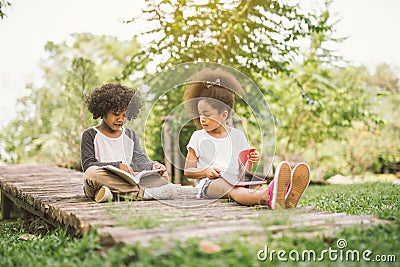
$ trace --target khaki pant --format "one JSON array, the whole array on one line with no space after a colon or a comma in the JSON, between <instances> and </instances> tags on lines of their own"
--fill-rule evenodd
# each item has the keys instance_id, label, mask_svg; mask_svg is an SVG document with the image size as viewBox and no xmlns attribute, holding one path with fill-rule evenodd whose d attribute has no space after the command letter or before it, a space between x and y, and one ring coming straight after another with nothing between
<instances>
[{"instance_id":1,"label":"khaki pant","mask_svg":"<svg viewBox=\"0 0 400 267\"><path fill-rule=\"evenodd\" d=\"M90 166L84 174L84 192L87 197L94 199L96 192L103 186L107 186L115 196L119 196L122 198L132 199L134 200L143 198L144 190L137 185L133 186L134 185L129 184L116 175L115 175L100 167L96 166Z\"/></svg>"}]
</instances>

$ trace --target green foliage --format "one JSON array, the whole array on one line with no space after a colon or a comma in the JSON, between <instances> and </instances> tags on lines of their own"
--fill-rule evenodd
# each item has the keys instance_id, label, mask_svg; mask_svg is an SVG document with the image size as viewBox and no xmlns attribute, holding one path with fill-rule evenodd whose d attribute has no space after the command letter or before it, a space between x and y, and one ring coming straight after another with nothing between
<instances>
[{"instance_id":1,"label":"green foliage","mask_svg":"<svg viewBox=\"0 0 400 267\"><path fill-rule=\"evenodd\" d=\"M376 97L369 93L370 88L365 84L365 79L358 69L352 67L344 68L326 68L319 70L318 67L306 65L297 67L293 75L298 77L311 99L318 99L318 105L307 105L297 92L297 86L289 77L282 75L277 79L265 82L262 86L268 87L272 91L272 95L267 95L266 98L275 117L278 134L277 145L277 154L287 158L291 155L298 155L312 163L313 168L318 168L325 163L332 160L332 155L326 154L325 147L334 141L336 145L343 146L339 152L342 156L333 161L340 165L342 160L357 163L362 169L366 166L360 163L366 159L355 158L355 150L360 148L360 144L367 144L376 139L376 131L381 122L378 112L372 110L376 102ZM362 154L372 152L373 146ZM330 147L331 151L335 148Z\"/></svg>"},{"instance_id":2,"label":"green foliage","mask_svg":"<svg viewBox=\"0 0 400 267\"><path fill-rule=\"evenodd\" d=\"M364 173L366 169L370 168L377 156L376 144L380 142L379 129L383 123L381 110L376 108L379 104L378 93L380 89L370 85L367 81L372 77L365 68L347 67L337 67L329 63L339 62L340 58L335 56L328 50L324 48L324 43L341 40L332 37L333 32L317 32L312 35L310 47L304 55L303 63L295 66L290 73L277 75L274 80L264 80L260 85L269 89L272 93L265 95L275 116L278 135L277 142L277 154L286 159L303 160L310 162L315 174L314 178L320 179L339 173L354 175ZM328 23L330 14L324 11L319 18L322 25ZM299 86L306 103L297 93Z\"/></svg>"},{"instance_id":3,"label":"green foliage","mask_svg":"<svg viewBox=\"0 0 400 267\"><path fill-rule=\"evenodd\" d=\"M397 171L400 171L400 124L399 120L400 114L400 84L398 75L396 73L397 70L385 64L377 66L374 74L367 77L367 82L377 93L377 99L375 107L382 115L384 123L378 130L377 134L379 138L374 148L376 157L373 165L375 171L385 173L389 171L391 166L395 166L397 163Z\"/></svg>"},{"instance_id":4,"label":"green foliage","mask_svg":"<svg viewBox=\"0 0 400 267\"><path fill-rule=\"evenodd\" d=\"M150 150L149 156L153 159L162 162L164 161L164 147L162 145L162 128L163 124L160 124L160 120L165 121L172 111L176 108L176 104L183 101L184 86L179 86L168 92L157 100L151 113L146 120L145 139L146 146L154 149ZM175 146L185 150L189 140L188 139L195 129L194 124L190 123L183 128L178 140L179 144ZM179 128L178 127L183 125L176 125L173 121L183 121L176 116L182 116L185 114L174 112L174 118L169 118L169 123L170 129L167 133L173 138L172 133L180 130ZM185 151L182 151L185 155Z\"/></svg>"},{"instance_id":5,"label":"green foliage","mask_svg":"<svg viewBox=\"0 0 400 267\"><path fill-rule=\"evenodd\" d=\"M330 24L320 24L317 19L318 14L302 12L296 4L273 0L263 1L236 0L230 1L205 1L201 4L197 1L168 1L147 1L147 8L143 9L144 18L138 18L132 22L142 19L151 21L155 27L140 35L155 37L151 43L134 56L124 71L121 77L125 77L137 70L143 70L149 65L161 58L161 62L157 64L157 70L162 70L180 63L196 61L203 62L211 61L229 65L251 77L251 71L257 70L258 74L268 78L273 72L285 70L299 51L299 40L310 35L315 32L322 32L330 30Z\"/></svg>"},{"instance_id":6,"label":"green foliage","mask_svg":"<svg viewBox=\"0 0 400 267\"><path fill-rule=\"evenodd\" d=\"M86 93L105 82L113 79L122 69L127 62L128 55L136 52L138 45L135 40L127 41L118 41L116 37L94 36L90 34L73 34L73 43L64 42L59 44L48 42L45 48L48 56L40 63L44 74L44 85L37 88L33 86L28 87L29 92L26 96L18 100L18 107L17 118L10 122L0 134L5 153L1 154L1 159L8 163L24 163L35 162L56 164L61 166L80 169L80 137L84 129L97 123L92 119L83 102Z\"/></svg>"},{"instance_id":7,"label":"green foliage","mask_svg":"<svg viewBox=\"0 0 400 267\"><path fill-rule=\"evenodd\" d=\"M398 119L400 99L398 78L392 72L393 68L387 66L377 66L375 74L371 74L363 67L358 68L334 69L335 75L330 78L331 82L337 84L339 94L332 102L330 113L328 117L338 116L343 125L331 125L331 130L338 130L338 135L326 135L321 143L315 146L314 156L307 152L307 159L317 167L319 165L320 177L328 177L338 173L351 176L362 174L369 170L379 173L394 172L399 170L400 155L399 134L399 123ZM386 76L380 75L379 72L384 72Z\"/></svg>"}]
</instances>

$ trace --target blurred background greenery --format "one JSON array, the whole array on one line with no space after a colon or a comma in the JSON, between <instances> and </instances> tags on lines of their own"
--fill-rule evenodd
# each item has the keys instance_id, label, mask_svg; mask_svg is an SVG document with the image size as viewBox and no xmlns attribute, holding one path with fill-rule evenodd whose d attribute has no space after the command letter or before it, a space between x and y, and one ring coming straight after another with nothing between
<instances>
[{"instance_id":1,"label":"blurred background greenery","mask_svg":"<svg viewBox=\"0 0 400 267\"><path fill-rule=\"evenodd\" d=\"M353 177L370 173L400 173L400 96L398 70L391 66L383 64L372 70L362 66L353 66L334 51L328 49L330 44L344 41L335 35L336 20L329 11L329 0L318 10L304 10L297 5L270 0L250 1L243 0L221 1L205 1L201 4L190 1L165 1L148 1L141 17L128 22L139 24L144 19L154 22L154 28L135 37L130 41L121 41L114 37L80 33L72 34L73 42L47 43L45 47L46 56L41 62L45 83L40 86L33 84L27 85L28 94L18 100L17 117L0 130L0 160L4 163L47 163L80 170L80 139L83 129L100 123L93 120L83 104L84 95L105 82L116 81L137 88L153 74L186 62L217 62L234 68L246 75L257 84L269 104L275 120L277 134L276 154L281 159L293 161L303 160L309 163L313 171L312 179L320 181L339 174ZM182 88L164 96L159 100L159 106L146 121L146 151L152 159L164 162L160 118L169 114L171 110L182 102ZM180 134L180 148L185 147L188 139L195 128L190 123ZM142 46L136 40L143 37L150 38L148 45ZM145 118L140 118L132 124L138 128L143 127Z\"/></svg>"}]
</instances>

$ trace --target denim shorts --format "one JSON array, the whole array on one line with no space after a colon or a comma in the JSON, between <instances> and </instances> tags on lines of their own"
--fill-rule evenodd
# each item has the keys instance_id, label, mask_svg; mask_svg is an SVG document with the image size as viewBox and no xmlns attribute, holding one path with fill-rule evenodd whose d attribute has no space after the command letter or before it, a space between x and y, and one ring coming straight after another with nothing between
<instances>
[{"instance_id":1,"label":"denim shorts","mask_svg":"<svg viewBox=\"0 0 400 267\"><path fill-rule=\"evenodd\" d=\"M212 181L213 180L211 180L207 178L206 178L203 185L199 189L199 191L197 195L195 196L198 198L202 198L209 199L209 197L205 194L207 193L205 193L209 186Z\"/></svg>"}]
</instances>

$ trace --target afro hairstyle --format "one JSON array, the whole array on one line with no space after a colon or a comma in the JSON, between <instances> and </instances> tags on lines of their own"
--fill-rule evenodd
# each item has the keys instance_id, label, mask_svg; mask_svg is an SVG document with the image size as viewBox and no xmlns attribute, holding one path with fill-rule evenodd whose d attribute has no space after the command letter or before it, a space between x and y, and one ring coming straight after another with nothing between
<instances>
[{"instance_id":1,"label":"afro hairstyle","mask_svg":"<svg viewBox=\"0 0 400 267\"><path fill-rule=\"evenodd\" d=\"M120 112L126 110L128 107L127 114L127 119L130 120L136 118L140 110L143 105L143 102L139 94L132 89L122 85L119 83L107 83L98 88L96 88L89 94L85 98L85 102L88 108L89 112L93 114L93 119L102 118L110 111L115 111Z\"/></svg>"},{"instance_id":2,"label":"afro hairstyle","mask_svg":"<svg viewBox=\"0 0 400 267\"><path fill-rule=\"evenodd\" d=\"M191 81L186 84L186 89L183 97L185 102L185 105L194 121L195 125L199 128L201 128L198 109L198 103L200 100L204 100L214 108L221 112L226 110L230 116L230 114L234 104L235 95L242 95L243 91L242 87L235 77L231 74L219 69L215 69L206 68L192 76L189 80Z\"/></svg>"}]
</instances>

